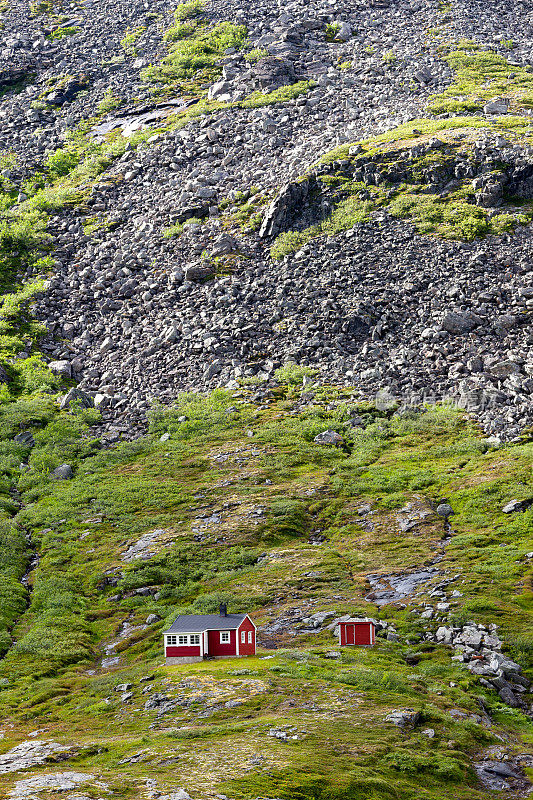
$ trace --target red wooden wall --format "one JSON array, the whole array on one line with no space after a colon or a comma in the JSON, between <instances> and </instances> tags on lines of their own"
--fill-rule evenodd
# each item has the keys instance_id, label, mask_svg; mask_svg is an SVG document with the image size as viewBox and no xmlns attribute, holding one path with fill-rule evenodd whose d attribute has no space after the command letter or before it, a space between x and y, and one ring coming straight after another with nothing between
<instances>
[{"instance_id":1,"label":"red wooden wall","mask_svg":"<svg viewBox=\"0 0 533 800\"><path fill-rule=\"evenodd\" d=\"M166 646L166 657L200 657L200 645L194 645L192 646Z\"/></svg>"},{"instance_id":2,"label":"red wooden wall","mask_svg":"<svg viewBox=\"0 0 533 800\"><path fill-rule=\"evenodd\" d=\"M243 656L250 655L255 655L256 650L255 631L253 623L246 617L241 624L237 632L239 639L239 655ZM242 643L241 638L241 633L243 630L246 634L245 643ZM252 631L252 642L248 645L248 632Z\"/></svg>"},{"instance_id":3,"label":"red wooden wall","mask_svg":"<svg viewBox=\"0 0 533 800\"><path fill-rule=\"evenodd\" d=\"M358 645L371 645L374 643L373 630L373 625L369 622L352 623L347 622L345 623L340 623L340 642L341 646Z\"/></svg>"},{"instance_id":4,"label":"red wooden wall","mask_svg":"<svg viewBox=\"0 0 533 800\"><path fill-rule=\"evenodd\" d=\"M236 655L236 630L230 630L230 642L227 644L220 643L220 631L209 630L208 633L208 654L212 656L227 656Z\"/></svg>"}]
</instances>

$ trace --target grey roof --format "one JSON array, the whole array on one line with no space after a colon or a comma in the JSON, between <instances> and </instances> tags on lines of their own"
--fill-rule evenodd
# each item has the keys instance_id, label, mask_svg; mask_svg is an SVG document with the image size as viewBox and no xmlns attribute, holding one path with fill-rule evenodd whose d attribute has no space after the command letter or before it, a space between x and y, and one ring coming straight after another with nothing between
<instances>
[{"instance_id":1,"label":"grey roof","mask_svg":"<svg viewBox=\"0 0 533 800\"><path fill-rule=\"evenodd\" d=\"M237 629L247 615L245 614L229 614L222 616L219 614L210 614L206 615L179 615L169 629L163 633L182 633L201 632L207 630L226 630Z\"/></svg>"}]
</instances>

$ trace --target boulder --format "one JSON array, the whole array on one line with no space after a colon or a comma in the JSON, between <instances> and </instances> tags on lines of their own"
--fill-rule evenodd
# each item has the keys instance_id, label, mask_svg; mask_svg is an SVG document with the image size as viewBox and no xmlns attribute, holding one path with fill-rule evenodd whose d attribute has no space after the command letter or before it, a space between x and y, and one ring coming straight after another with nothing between
<instances>
[{"instance_id":1,"label":"boulder","mask_svg":"<svg viewBox=\"0 0 533 800\"><path fill-rule=\"evenodd\" d=\"M339 42L347 42L351 38L352 34L352 29L349 23L345 22L334 22L333 25L335 25L337 28L332 41Z\"/></svg>"},{"instance_id":2,"label":"boulder","mask_svg":"<svg viewBox=\"0 0 533 800\"><path fill-rule=\"evenodd\" d=\"M85 409L94 407L94 401L92 396L86 392L73 386L66 395L62 399L60 403L60 409L64 410L69 408L71 403L76 404Z\"/></svg>"},{"instance_id":3,"label":"boulder","mask_svg":"<svg viewBox=\"0 0 533 800\"><path fill-rule=\"evenodd\" d=\"M419 719L420 714L412 709L406 709L404 710L395 710L389 713L385 718L385 722L395 725L399 727L415 726Z\"/></svg>"},{"instance_id":4,"label":"boulder","mask_svg":"<svg viewBox=\"0 0 533 800\"><path fill-rule=\"evenodd\" d=\"M491 99L484 105L483 109L485 116L498 115L502 115L507 114L509 110L510 102L509 98L503 97L496 97Z\"/></svg>"},{"instance_id":5,"label":"boulder","mask_svg":"<svg viewBox=\"0 0 533 800\"><path fill-rule=\"evenodd\" d=\"M35 447L35 441L30 431L23 431L15 436L14 439L15 442L30 447Z\"/></svg>"},{"instance_id":6,"label":"boulder","mask_svg":"<svg viewBox=\"0 0 533 800\"><path fill-rule=\"evenodd\" d=\"M314 437L314 442L319 444L326 445L332 445L336 447L341 446L344 442L343 437L335 431L331 430L327 430Z\"/></svg>"},{"instance_id":7,"label":"boulder","mask_svg":"<svg viewBox=\"0 0 533 800\"><path fill-rule=\"evenodd\" d=\"M436 511L438 515L446 519L455 513L452 508L448 503L440 503L437 507Z\"/></svg>"},{"instance_id":8,"label":"boulder","mask_svg":"<svg viewBox=\"0 0 533 800\"><path fill-rule=\"evenodd\" d=\"M231 100L232 94L232 84L228 81L224 80L220 80L211 85L208 91L208 100L216 100L220 102L227 102Z\"/></svg>"},{"instance_id":9,"label":"boulder","mask_svg":"<svg viewBox=\"0 0 533 800\"><path fill-rule=\"evenodd\" d=\"M520 500L516 499L513 499L502 508L502 512L506 514L514 513L519 512L526 510L529 506L533 504L533 498L528 499Z\"/></svg>"},{"instance_id":10,"label":"boulder","mask_svg":"<svg viewBox=\"0 0 533 800\"><path fill-rule=\"evenodd\" d=\"M49 369L54 375L65 378L70 378L72 375L72 370L71 363L67 360L56 360L58 361L53 361L48 364Z\"/></svg>"},{"instance_id":11,"label":"boulder","mask_svg":"<svg viewBox=\"0 0 533 800\"><path fill-rule=\"evenodd\" d=\"M254 76L261 89L271 91L284 85L289 85L295 82L295 74L294 67L291 61L285 59L272 56L268 56L257 61L253 69Z\"/></svg>"},{"instance_id":12,"label":"boulder","mask_svg":"<svg viewBox=\"0 0 533 800\"><path fill-rule=\"evenodd\" d=\"M55 468L50 475L51 480L67 480L72 479L74 474L72 468L69 464L64 464Z\"/></svg>"},{"instance_id":13,"label":"boulder","mask_svg":"<svg viewBox=\"0 0 533 800\"><path fill-rule=\"evenodd\" d=\"M458 335L467 333L474 329L482 320L477 315L470 311L458 312L448 311L443 318L441 324L441 329L455 335Z\"/></svg>"},{"instance_id":14,"label":"boulder","mask_svg":"<svg viewBox=\"0 0 533 800\"><path fill-rule=\"evenodd\" d=\"M260 238L267 238L275 236L289 227L293 216L297 211L301 211L301 206L308 197L311 186L315 184L315 180L310 177L304 180L285 184L279 194L270 204L267 208L259 232Z\"/></svg>"}]
</instances>

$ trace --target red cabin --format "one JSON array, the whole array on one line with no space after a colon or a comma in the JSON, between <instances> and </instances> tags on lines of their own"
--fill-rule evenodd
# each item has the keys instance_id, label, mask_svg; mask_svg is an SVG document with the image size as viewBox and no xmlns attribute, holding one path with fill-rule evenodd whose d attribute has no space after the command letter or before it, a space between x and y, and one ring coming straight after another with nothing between
<instances>
[{"instance_id":1,"label":"red cabin","mask_svg":"<svg viewBox=\"0 0 533 800\"><path fill-rule=\"evenodd\" d=\"M225 604L221 604L219 614L199 615L180 615L164 634L165 657L168 664L190 663L200 661L207 656L219 658L256 655L256 626L247 614L228 614Z\"/></svg>"},{"instance_id":2,"label":"red cabin","mask_svg":"<svg viewBox=\"0 0 533 800\"><path fill-rule=\"evenodd\" d=\"M360 619L354 618L339 622L339 644L342 646L370 646L375 644L375 625L373 621L369 619Z\"/></svg>"}]
</instances>

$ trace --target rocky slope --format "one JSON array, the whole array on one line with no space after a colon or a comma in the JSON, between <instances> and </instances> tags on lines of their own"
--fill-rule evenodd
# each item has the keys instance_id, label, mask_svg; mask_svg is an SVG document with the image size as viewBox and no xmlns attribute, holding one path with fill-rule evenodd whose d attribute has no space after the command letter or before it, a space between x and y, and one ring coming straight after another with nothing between
<instances>
[{"instance_id":1,"label":"rocky slope","mask_svg":"<svg viewBox=\"0 0 533 800\"><path fill-rule=\"evenodd\" d=\"M497 11L470 3L352 3L332 8L330 4L185 4L181 32L173 25L171 4L93 4L67 6L8 4L3 14L1 151L14 155L3 174L10 197L20 189L15 216L36 208L46 213L54 259L47 290L34 311L49 331L40 346L58 371L99 396L110 428L127 412L124 428L143 420L154 397L168 403L180 389L231 386L242 377L271 382L275 369L289 359L318 367L322 378L355 386L364 398L382 391L407 404L426 398L450 398L478 414L489 432L510 439L532 420L531 309L533 303L530 265L529 189L501 180L498 157L508 151L512 164L529 164L529 10L514 3ZM270 253L275 232L306 226L306 204L275 227L261 224L281 186L316 170L315 163L340 144L361 141L379 168L379 133L401 142L399 158L419 159L429 139L441 145L466 135L464 160L481 153L477 178L459 187L467 201L444 208L450 221L426 236L436 212L421 202L433 198L442 206L446 182L414 169L421 211L415 228L406 207L384 202L399 189L386 175L373 195L374 178L360 170L347 194L360 199L348 214L343 206L330 227L276 261ZM172 61L175 48L227 21L239 29L233 48L210 56L213 64L197 71L189 50L179 51L179 72ZM151 118L151 127L142 126L137 116L168 98L191 98L192 106L168 120ZM312 213L327 218L335 204L325 196ZM106 122L116 126L107 143L93 131ZM509 214L509 201L518 191L521 214ZM462 50L466 38L482 51ZM450 178L460 175L452 158Z\"/></svg>"}]
</instances>

